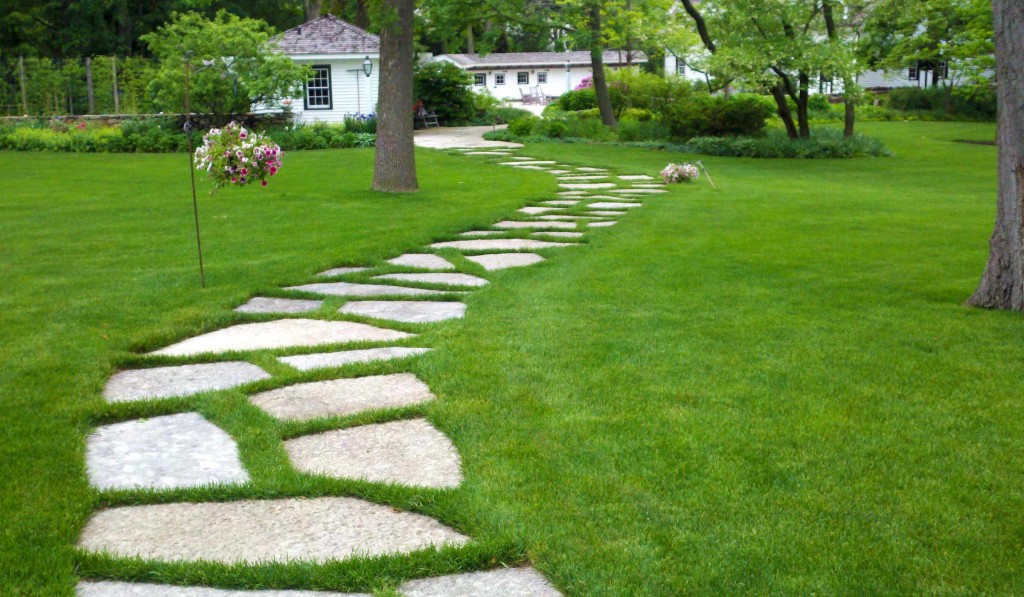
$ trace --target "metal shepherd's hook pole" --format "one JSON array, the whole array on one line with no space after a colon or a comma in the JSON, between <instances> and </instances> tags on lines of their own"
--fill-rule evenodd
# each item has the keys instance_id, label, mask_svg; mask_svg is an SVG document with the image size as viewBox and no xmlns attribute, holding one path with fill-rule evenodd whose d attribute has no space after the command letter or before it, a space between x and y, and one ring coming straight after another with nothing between
<instances>
[{"instance_id":1,"label":"metal shepherd's hook pole","mask_svg":"<svg viewBox=\"0 0 1024 597\"><path fill-rule=\"evenodd\" d=\"M205 279L198 212L198 206L194 173L195 169L193 162L194 152L192 137L193 126L190 120L191 116L190 107L190 91L189 87L190 77L190 63L189 56L186 54L185 67L185 108L186 118L183 127L187 135L188 156L195 224L198 257L201 280L201 286L205 289Z\"/></svg>"},{"instance_id":2,"label":"metal shepherd's hook pole","mask_svg":"<svg viewBox=\"0 0 1024 597\"><path fill-rule=\"evenodd\" d=\"M707 169L701 161L696 161L697 164L704 173L707 178L713 189L717 189Z\"/></svg>"}]
</instances>

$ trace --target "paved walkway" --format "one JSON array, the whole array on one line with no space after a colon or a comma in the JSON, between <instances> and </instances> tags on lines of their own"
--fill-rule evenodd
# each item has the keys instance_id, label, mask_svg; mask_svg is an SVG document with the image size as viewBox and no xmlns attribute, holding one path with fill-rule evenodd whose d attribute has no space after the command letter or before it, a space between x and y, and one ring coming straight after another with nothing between
<instances>
[{"instance_id":1,"label":"paved walkway","mask_svg":"<svg viewBox=\"0 0 1024 597\"><path fill-rule=\"evenodd\" d=\"M560 178L558 195L522 208L485 230L467 231L382 263L320 272L318 282L282 289L298 293L293 299L255 297L235 310L247 317L266 317L266 313L293 316L238 324L180 341L150 353L221 361L121 371L110 378L103 394L109 402L152 401L241 387L272 377L258 366L238 358L244 352L269 348L284 350L372 341L382 347L280 356L276 360L299 371L315 371L353 363L417 357L431 348L392 345L417 335L388 328L393 322L435 326L467 315L463 294L502 283L500 270L532 266L556 257L560 251L580 247L579 239L616 223L643 204L643 197L665 192L645 174L616 175L601 168L562 164L515 155L516 144L484 141L481 135L491 127L421 130L415 139L420 146L462 150L468 159L493 160L504 167L544 171ZM328 561L465 545L473 539L425 516L346 496L196 503L182 502L108 508L95 513L82 532L78 547L86 551L172 562L216 561L226 563ZM129 420L100 427L86 439L89 480L97 490L167 490L218 484L245 486L251 482L233 437L197 413L187 412L167 416ZM460 487L463 477L458 447L423 418L361 425L292 438L282 443L293 467L303 474L435 490ZM279 420L307 421L419 404L436 399L427 385L410 372L385 375L308 381L250 395L249 402ZM562 595L540 573L530 567L473 572L411 581L397 587L404 596L544 597ZM92 597L147 595L186 597L307 595L289 591L237 591L131 583L82 581L78 593ZM338 312L374 320L375 324L317 319L314 315L322 303L309 295L351 297ZM460 250L488 274L458 272L455 265L432 252L436 248Z\"/></svg>"}]
</instances>

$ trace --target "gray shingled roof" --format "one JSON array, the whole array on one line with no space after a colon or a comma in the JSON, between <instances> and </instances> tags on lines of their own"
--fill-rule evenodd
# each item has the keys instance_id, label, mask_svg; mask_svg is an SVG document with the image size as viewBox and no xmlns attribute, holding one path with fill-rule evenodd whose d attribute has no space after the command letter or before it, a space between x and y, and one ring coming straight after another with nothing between
<instances>
[{"instance_id":1,"label":"gray shingled roof","mask_svg":"<svg viewBox=\"0 0 1024 597\"><path fill-rule=\"evenodd\" d=\"M344 54L349 53L362 54L379 53L379 37L332 15L326 15L284 32L275 38L274 42L279 50L290 55L313 54Z\"/></svg>"},{"instance_id":2,"label":"gray shingled roof","mask_svg":"<svg viewBox=\"0 0 1024 597\"><path fill-rule=\"evenodd\" d=\"M574 51L570 52L533 52L511 53L493 53L482 56L478 54L448 54L442 55L453 60L460 66L469 70L477 70L500 67L536 67L540 66L555 67L564 66L567 58L572 65L591 65L591 59L589 51ZM603 54L604 64L611 66L621 66L626 64L626 52L617 50L605 50ZM633 63L643 63L647 61L647 57L642 51L633 51Z\"/></svg>"}]
</instances>

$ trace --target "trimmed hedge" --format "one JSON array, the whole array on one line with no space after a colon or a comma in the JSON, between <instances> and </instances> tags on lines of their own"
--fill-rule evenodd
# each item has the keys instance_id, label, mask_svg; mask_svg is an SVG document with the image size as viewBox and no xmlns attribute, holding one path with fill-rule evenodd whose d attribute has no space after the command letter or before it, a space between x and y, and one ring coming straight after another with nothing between
<instances>
[{"instance_id":1,"label":"trimmed hedge","mask_svg":"<svg viewBox=\"0 0 1024 597\"><path fill-rule=\"evenodd\" d=\"M762 133L772 112L764 102L748 97L737 97L729 99L715 96L701 96L672 104L666 108L663 118L673 138L683 140L703 136L754 136Z\"/></svg>"}]
</instances>

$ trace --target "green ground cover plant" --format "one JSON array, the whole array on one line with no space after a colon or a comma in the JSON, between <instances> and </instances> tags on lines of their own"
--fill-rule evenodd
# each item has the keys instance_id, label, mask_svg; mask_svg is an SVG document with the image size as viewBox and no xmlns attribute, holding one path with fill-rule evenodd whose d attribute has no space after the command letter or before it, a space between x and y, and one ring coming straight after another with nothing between
<instances>
[{"instance_id":1,"label":"green ground cover plant","mask_svg":"<svg viewBox=\"0 0 1024 597\"><path fill-rule=\"evenodd\" d=\"M372 154L364 150L295 153L275 184L202 204L211 288L197 289L187 189L177 156L10 154L0 164L8 190L0 201L6 289L0 297L2 416L0 586L15 594L71 594L76 575L254 588L387 589L403 578L531 561L568 595L1020 593L1024 588L1018 547L1024 520L1019 480L1024 468L1024 322L1019 315L962 308L984 265L995 202L995 148L953 141L992 139L992 125L952 123L875 123L862 128L894 149L893 159L792 161L705 157L717 185L680 185L577 248L553 252L541 266L489 275L448 253L464 271L490 276L493 284L468 296L468 318L436 328L403 325L436 351L418 360L326 371L319 377L412 370L439 396L433 405L385 414L389 418L426 414L461 450L467 483L453 492L418 492L309 478L289 469L279 439L311 431L308 426L275 424L233 391L144 405L105 406L98 394L111 371L144 362L135 353L242 319L229 309L255 294L280 295L279 285L304 282L322 267L373 262L506 216L522 204L551 198L556 185L549 175L490 166L487 159L420 152L421 194L389 198L368 192ZM323 566L185 566L116 561L76 554L72 544L92 509L116 504L321 494L361 496L429 514L479 540L472 548ZM238 490L92 493L84 482L82 438L94 424L195 409L237 437L254 484ZM656 173L667 163L693 160L693 154L617 146L537 144L522 151L533 157L612 169L615 174ZM265 350L252 359L287 382L317 377L287 372ZM319 314L332 317L341 302L330 299Z\"/></svg>"}]
</instances>

